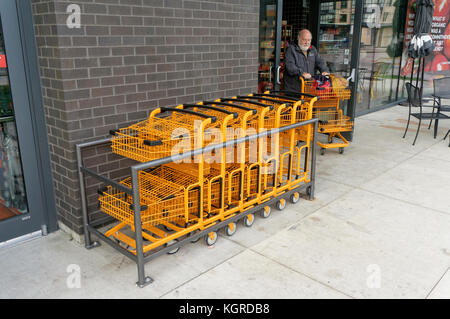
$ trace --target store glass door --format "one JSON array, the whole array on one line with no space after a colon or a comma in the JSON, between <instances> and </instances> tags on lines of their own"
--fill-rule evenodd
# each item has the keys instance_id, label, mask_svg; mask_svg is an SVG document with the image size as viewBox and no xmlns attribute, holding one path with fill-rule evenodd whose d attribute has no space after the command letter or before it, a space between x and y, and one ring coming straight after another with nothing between
<instances>
[{"instance_id":1,"label":"store glass door","mask_svg":"<svg viewBox=\"0 0 450 319\"><path fill-rule=\"evenodd\" d=\"M352 92L352 97L343 107L346 114L354 119L357 99L357 74L359 59L359 53L362 7L363 0L352 0L338 1L322 0L319 7L318 18L319 22L318 27L318 48L319 53L327 63L331 73L340 75L347 79Z\"/></svg>"},{"instance_id":2,"label":"store glass door","mask_svg":"<svg viewBox=\"0 0 450 319\"><path fill-rule=\"evenodd\" d=\"M30 110L30 102L27 87L17 12L15 1L0 1L0 8L0 243L27 234L40 230L43 223L42 200L40 193L38 171Z\"/></svg>"},{"instance_id":3,"label":"store glass door","mask_svg":"<svg viewBox=\"0 0 450 319\"><path fill-rule=\"evenodd\" d=\"M260 23L259 46L258 84L258 91L262 92L265 90L279 90L281 82L280 75L280 60L282 41L281 35L282 21L282 0L262 0L260 7Z\"/></svg>"},{"instance_id":4,"label":"store glass door","mask_svg":"<svg viewBox=\"0 0 450 319\"><path fill-rule=\"evenodd\" d=\"M355 1L322 1L320 5L319 20L319 53L327 63L331 73L341 75L346 77L350 76L351 68L350 62L351 58L351 49L353 37Z\"/></svg>"},{"instance_id":5,"label":"store glass door","mask_svg":"<svg viewBox=\"0 0 450 319\"><path fill-rule=\"evenodd\" d=\"M387 1L381 0L364 1L363 12L359 72L360 75L358 99L359 100L357 113L365 113L384 106L397 100L400 75L400 65L402 64L403 42L405 29L407 0L391 0Z\"/></svg>"}]
</instances>

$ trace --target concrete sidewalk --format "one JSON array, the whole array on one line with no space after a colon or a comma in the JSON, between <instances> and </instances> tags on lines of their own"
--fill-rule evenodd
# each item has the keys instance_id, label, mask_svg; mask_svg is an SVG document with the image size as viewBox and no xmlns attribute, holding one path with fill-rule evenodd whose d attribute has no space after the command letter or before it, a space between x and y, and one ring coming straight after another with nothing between
<instances>
[{"instance_id":1,"label":"concrete sidewalk","mask_svg":"<svg viewBox=\"0 0 450 319\"><path fill-rule=\"evenodd\" d=\"M182 247L177 254L161 256L146 264L146 273L154 279L153 283L142 289L136 287L137 265L105 244L89 251L61 231L12 247L0 249L0 298L275 298L450 298L450 147L442 138L450 126L450 122L441 121L438 138L433 140L432 131L427 129L428 123L424 123L416 144L412 146L417 122L413 121L406 139L402 139L408 108L397 106L358 118L355 125L355 139L342 155L336 150L328 150L324 156L318 155L317 168L316 199L312 202L304 199L280 212L275 209L268 219L258 218L250 229L239 223L237 232L232 238L222 234L215 246L207 247L203 240ZM82 274L78 282L76 273Z\"/></svg>"}]
</instances>

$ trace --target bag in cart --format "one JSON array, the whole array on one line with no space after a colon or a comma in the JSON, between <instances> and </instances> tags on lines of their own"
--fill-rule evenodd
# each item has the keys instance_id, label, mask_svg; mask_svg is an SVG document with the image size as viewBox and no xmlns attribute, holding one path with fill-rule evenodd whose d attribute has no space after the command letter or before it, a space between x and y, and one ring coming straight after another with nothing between
<instances>
[{"instance_id":1,"label":"bag in cart","mask_svg":"<svg viewBox=\"0 0 450 319\"><path fill-rule=\"evenodd\" d=\"M332 88L332 84L331 80L329 76L319 75L315 75L314 78L313 83L313 87L317 92L319 95L321 91L328 91Z\"/></svg>"}]
</instances>

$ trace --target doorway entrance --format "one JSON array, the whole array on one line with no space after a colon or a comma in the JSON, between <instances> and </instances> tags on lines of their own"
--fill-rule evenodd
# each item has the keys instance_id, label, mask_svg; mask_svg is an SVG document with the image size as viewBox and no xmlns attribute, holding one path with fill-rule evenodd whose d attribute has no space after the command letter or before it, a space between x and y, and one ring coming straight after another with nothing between
<instances>
[{"instance_id":1,"label":"doorway entrance","mask_svg":"<svg viewBox=\"0 0 450 319\"><path fill-rule=\"evenodd\" d=\"M331 72L350 79L349 83L352 90L352 99L343 107L347 114L352 117L374 111L396 101L401 97L400 68L404 46L404 35L407 0L346 0L342 1L328 0L313 1L309 0L261 0L260 18L260 49L258 78L260 91L267 89L281 89L283 84L283 67L284 53L289 45L296 42L298 31L304 28L309 29L313 35L312 43L327 63Z\"/></svg>"},{"instance_id":2,"label":"doorway entrance","mask_svg":"<svg viewBox=\"0 0 450 319\"><path fill-rule=\"evenodd\" d=\"M34 39L26 38L33 35L31 12L29 4L25 7L26 2L6 1L0 1L0 8L0 243L41 230L45 233L49 230L54 230L56 217L53 195L46 185L51 177L49 161L41 154L48 154L48 145L46 139L46 129L43 120L43 110L39 100L35 98L40 92L40 83L36 78L37 69L33 71L30 67L34 62L37 66L36 48L33 52Z\"/></svg>"},{"instance_id":3,"label":"doorway entrance","mask_svg":"<svg viewBox=\"0 0 450 319\"><path fill-rule=\"evenodd\" d=\"M331 72L347 79L352 92L350 100L343 102L342 108L347 115L354 119L356 108L356 96L358 76L359 51L361 32L363 0L346 0L342 1L328 0L315 1L309 0L262 0L260 10L260 48L258 76L260 92L269 89L279 90L283 88L284 53L289 46L296 43L298 32L305 28L309 29L313 36L312 43L326 62Z\"/></svg>"}]
</instances>

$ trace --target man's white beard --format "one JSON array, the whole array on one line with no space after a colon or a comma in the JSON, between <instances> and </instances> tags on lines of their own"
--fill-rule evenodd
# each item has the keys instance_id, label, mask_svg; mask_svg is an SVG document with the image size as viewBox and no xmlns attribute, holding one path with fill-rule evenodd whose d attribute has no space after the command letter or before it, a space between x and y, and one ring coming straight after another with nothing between
<instances>
[{"instance_id":1,"label":"man's white beard","mask_svg":"<svg viewBox=\"0 0 450 319\"><path fill-rule=\"evenodd\" d=\"M307 51L309 48L309 46L305 46L299 45L300 49L303 51Z\"/></svg>"}]
</instances>

